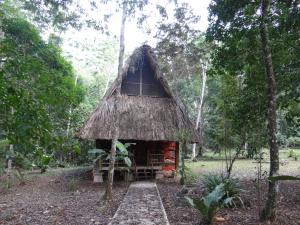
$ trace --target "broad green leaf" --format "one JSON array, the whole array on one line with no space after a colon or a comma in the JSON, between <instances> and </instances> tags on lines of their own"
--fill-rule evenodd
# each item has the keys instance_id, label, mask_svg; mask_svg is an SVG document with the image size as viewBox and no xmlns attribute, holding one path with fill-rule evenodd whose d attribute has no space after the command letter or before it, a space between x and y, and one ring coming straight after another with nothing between
<instances>
[{"instance_id":1,"label":"broad green leaf","mask_svg":"<svg viewBox=\"0 0 300 225\"><path fill-rule=\"evenodd\" d=\"M188 197L185 197L185 198L189 204L190 206L195 207L194 200Z\"/></svg>"},{"instance_id":2,"label":"broad green leaf","mask_svg":"<svg viewBox=\"0 0 300 225\"><path fill-rule=\"evenodd\" d=\"M131 167L132 163L129 157L124 157L124 161L127 166L130 167Z\"/></svg>"},{"instance_id":3,"label":"broad green leaf","mask_svg":"<svg viewBox=\"0 0 300 225\"><path fill-rule=\"evenodd\" d=\"M224 189L224 184L220 184L218 185L217 185L215 189L210 193L209 194L209 195L204 197L203 200L204 200L204 204L208 207L209 207L214 204L218 204L220 200L224 197L225 194Z\"/></svg>"},{"instance_id":4,"label":"broad green leaf","mask_svg":"<svg viewBox=\"0 0 300 225\"><path fill-rule=\"evenodd\" d=\"M124 144L123 144L119 141L117 141L116 146L119 151L122 155L128 155L128 152Z\"/></svg>"}]
</instances>

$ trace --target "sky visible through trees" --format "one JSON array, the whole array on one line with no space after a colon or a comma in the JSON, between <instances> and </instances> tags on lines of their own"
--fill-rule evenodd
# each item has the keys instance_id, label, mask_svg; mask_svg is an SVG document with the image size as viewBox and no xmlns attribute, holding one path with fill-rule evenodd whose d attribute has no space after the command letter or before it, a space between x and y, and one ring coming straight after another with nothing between
<instances>
[{"instance_id":1,"label":"sky visible through trees","mask_svg":"<svg viewBox=\"0 0 300 225\"><path fill-rule=\"evenodd\" d=\"M236 158L257 159L265 148L269 150L271 170L269 176L277 175L280 171L279 154L282 148L300 148L300 40L300 8L298 0L282 1L191 0L187 1L152 0L87 0L56 0L50 1L0 0L0 173L8 158L14 158L17 167L24 169L35 168L46 169L51 163L55 166L65 163L80 165L91 162L88 152L96 146L93 141L78 141L76 135L84 122L95 108L116 77L122 65L123 53L120 46L125 47L124 62L134 49L144 44L151 45L157 58L160 68L179 104L186 109L193 122L199 121L196 127L201 142L193 147L188 144L183 157L201 158L205 152L229 155L232 164ZM275 181L270 184L264 219L275 219L276 195ZM297 160L299 156L292 151L290 156ZM121 24L124 29L124 40L120 34Z\"/></svg>"}]
</instances>

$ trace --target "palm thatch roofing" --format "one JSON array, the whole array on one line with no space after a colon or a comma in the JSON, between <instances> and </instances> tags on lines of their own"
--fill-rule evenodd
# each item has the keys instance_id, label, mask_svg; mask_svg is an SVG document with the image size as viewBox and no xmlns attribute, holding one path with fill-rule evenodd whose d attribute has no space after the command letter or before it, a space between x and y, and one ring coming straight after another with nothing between
<instances>
[{"instance_id":1,"label":"palm thatch roofing","mask_svg":"<svg viewBox=\"0 0 300 225\"><path fill-rule=\"evenodd\" d=\"M160 141L178 141L178 132L181 130L189 130L191 134L191 142L198 142L198 135L183 106L179 104L179 100L175 98L170 89L160 70L153 52L150 46L144 45L135 50L126 62L120 75L119 75L105 94L99 105L86 121L79 133L78 137L82 139L99 139L110 140L113 138L114 126L119 126L119 135L118 139L129 140ZM142 57L146 57L151 67L152 72L168 97L161 97L145 96L141 95L133 96L121 93L122 82L126 77L129 71L135 68L139 63ZM116 124L118 113L119 115L119 124Z\"/></svg>"}]
</instances>

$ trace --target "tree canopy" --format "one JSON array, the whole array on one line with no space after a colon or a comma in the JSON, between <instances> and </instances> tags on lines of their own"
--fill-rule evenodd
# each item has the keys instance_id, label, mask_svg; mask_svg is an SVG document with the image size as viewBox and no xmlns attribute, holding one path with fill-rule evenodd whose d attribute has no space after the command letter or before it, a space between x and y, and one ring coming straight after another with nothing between
<instances>
[{"instance_id":1,"label":"tree canopy","mask_svg":"<svg viewBox=\"0 0 300 225\"><path fill-rule=\"evenodd\" d=\"M40 151L50 153L57 148L57 140L64 135L62 126L66 126L66 122L68 118L68 108L77 106L83 99L84 91L80 85L75 85L75 80L74 71L70 63L63 58L59 49L51 44L47 44L41 37L36 28L24 19L20 17L15 17L11 16L7 17L3 16L0 22L0 28L3 34L1 38L0 56L1 60L0 75L0 85L1 123L2 131L1 136L8 139L10 143L15 145L17 150L25 154L40 154Z\"/></svg>"}]
</instances>

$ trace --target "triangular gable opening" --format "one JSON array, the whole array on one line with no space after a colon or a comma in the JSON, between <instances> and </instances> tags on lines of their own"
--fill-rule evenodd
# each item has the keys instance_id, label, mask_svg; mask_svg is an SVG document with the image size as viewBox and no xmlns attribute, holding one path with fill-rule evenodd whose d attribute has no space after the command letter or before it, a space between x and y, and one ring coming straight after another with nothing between
<instances>
[{"instance_id":1,"label":"triangular gable opening","mask_svg":"<svg viewBox=\"0 0 300 225\"><path fill-rule=\"evenodd\" d=\"M169 96L164 89L159 80L155 77L155 72L151 65L147 54L143 51L141 55L134 65L130 65L128 69L126 77L123 78L121 88L121 93L131 96L141 96L160 97L165 98Z\"/></svg>"}]
</instances>

